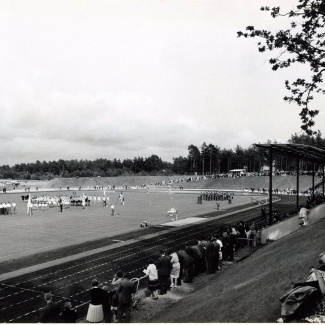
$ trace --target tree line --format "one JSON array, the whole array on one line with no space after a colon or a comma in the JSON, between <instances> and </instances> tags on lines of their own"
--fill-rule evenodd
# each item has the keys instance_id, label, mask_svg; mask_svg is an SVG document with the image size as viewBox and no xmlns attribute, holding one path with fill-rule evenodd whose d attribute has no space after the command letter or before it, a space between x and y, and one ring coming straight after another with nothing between
<instances>
[{"instance_id":1,"label":"tree line","mask_svg":"<svg viewBox=\"0 0 325 325\"><path fill-rule=\"evenodd\" d=\"M268 165L268 159L265 151L257 148L254 144L245 149L238 145L234 149L222 149L217 145L209 144L204 143L199 147L192 144L188 146L188 154L185 158L181 156L173 158L173 163L164 161L156 155L152 155L146 158L139 157L132 159L116 160L102 159L90 160L71 160L45 161L41 162L38 160L34 163L25 163L15 164L14 166L4 165L0 167L0 178L5 179L25 179L48 180L59 177L71 178L72 177L104 177L136 175L158 175L165 176L174 174L181 175L213 175L227 173L232 169L245 169L249 172L258 173L264 165ZM323 138L319 130L316 135L298 134L292 135L288 142L290 143L310 145L325 150L325 138ZM291 171L296 170L296 160L290 157L274 156L276 169L286 171ZM311 171L312 167L311 163L307 161L301 161L300 170ZM267 143L277 143L276 140L272 141L268 139ZM321 167L316 165L316 170Z\"/></svg>"}]
</instances>

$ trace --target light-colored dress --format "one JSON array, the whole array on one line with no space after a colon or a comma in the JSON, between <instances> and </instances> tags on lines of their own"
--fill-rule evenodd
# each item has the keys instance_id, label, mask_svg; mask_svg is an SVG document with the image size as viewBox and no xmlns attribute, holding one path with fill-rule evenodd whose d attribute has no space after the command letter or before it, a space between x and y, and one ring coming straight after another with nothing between
<instances>
[{"instance_id":1,"label":"light-colored dress","mask_svg":"<svg viewBox=\"0 0 325 325\"><path fill-rule=\"evenodd\" d=\"M155 291L159 289L158 274L158 272L155 264L149 264L146 270L144 270L144 273L149 276L148 288L151 292Z\"/></svg>"},{"instance_id":2,"label":"light-colored dress","mask_svg":"<svg viewBox=\"0 0 325 325\"><path fill-rule=\"evenodd\" d=\"M171 257L172 269L170 275L174 278L178 278L180 273L180 265L177 253L175 252L170 255Z\"/></svg>"}]
</instances>

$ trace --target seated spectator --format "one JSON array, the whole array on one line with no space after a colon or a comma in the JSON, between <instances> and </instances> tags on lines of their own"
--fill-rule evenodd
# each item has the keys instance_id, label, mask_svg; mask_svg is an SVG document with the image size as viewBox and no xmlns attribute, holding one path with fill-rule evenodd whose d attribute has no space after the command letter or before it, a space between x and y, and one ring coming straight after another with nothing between
<instances>
[{"instance_id":1,"label":"seated spectator","mask_svg":"<svg viewBox=\"0 0 325 325\"><path fill-rule=\"evenodd\" d=\"M277 322L284 322L299 321L305 320L314 323L325 322L325 311L324 307L325 303L325 272L311 266L310 270L310 274L306 282L295 284L293 289L280 298L280 302L282 303L281 312L282 318L278 319ZM320 253L321 259L324 254Z\"/></svg>"}]
</instances>

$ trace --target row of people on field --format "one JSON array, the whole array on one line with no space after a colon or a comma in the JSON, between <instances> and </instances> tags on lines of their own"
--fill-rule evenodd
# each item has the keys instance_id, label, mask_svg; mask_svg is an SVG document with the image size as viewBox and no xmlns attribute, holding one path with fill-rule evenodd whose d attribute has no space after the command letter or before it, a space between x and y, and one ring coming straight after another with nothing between
<instances>
[{"instance_id":1,"label":"row of people on field","mask_svg":"<svg viewBox=\"0 0 325 325\"><path fill-rule=\"evenodd\" d=\"M206 192L201 192L200 195L201 196L203 200L210 201L226 201L230 199L233 200L234 196L234 192L215 191L204 191Z\"/></svg>"},{"instance_id":2,"label":"row of people on field","mask_svg":"<svg viewBox=\"0 0 325 325\"><path fill-rule=\"evenodd\" d=\"M4 202L0 203L0 215L8 215L14 213L16 213L16 203L12 202L13 203L7 202Z\"/></svg>"}]
</instances>

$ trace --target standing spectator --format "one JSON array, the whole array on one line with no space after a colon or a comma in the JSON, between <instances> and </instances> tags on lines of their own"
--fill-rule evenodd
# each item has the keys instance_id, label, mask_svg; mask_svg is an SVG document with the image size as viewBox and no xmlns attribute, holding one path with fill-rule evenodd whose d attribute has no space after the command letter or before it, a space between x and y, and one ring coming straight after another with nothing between
<instances>
[{"instance_id":1,"label":"standing spectator","mask_svg":"<svg viewBox=\"0 0 325 325\"><path fill-rule=\"evenodd\" d=\"M228 259L229 261L233 261L235 248L236 248L236 232L234 228L230 227L228 228L229 240L229 244Z\"/></svg>"},{"instance_id":2,"label":"standing spectator","mask_svg":"<svg viewBox=\"0 0 325 325\"><path fill-rule=\"evenodd\" d=\"M103 301L102 305L103 307L104 319L106 323L110 323L111 321L111 309L110 298L110 294L109 294L107 286L103 286L102 288L103 292Z\"/></svg>"},{"instance_id":3,"label":"standing spectator","mask_svg":"<svg viewBox=\"0 0 325 325\"><path fill-rule=\"evenodd\" d=\"M212 241L212 239L209 239L206 245L206 255L205 253L206 258L207 272L208 274L212 274L215 273L216 269L217 261L217 256L215 247Z\"/></svg>"},{"instance_id":4,"label":"standing spectator","mask_svg":"<svg viewBox=\"0 0 325 325\"><path fill-rule=\"evenodd\" d=\"M300 220L299 225L303 226L308 225L308 214L309 210L304 207L302 207L299 212L299 218Z\"/></svg>"},{"instance_id":5,"label":"standing spectator","mask_svg":"<svg viewBox=\"0 0 325 325\"><path fill-rule=\"evenodd\" d=\"M236 229L237 227L238 234L239 232L238 236L239 242L239 247L245 247L247 235L246 234L244 225L242 221L238 223Z\"/></svg>"},{"instance_id":6,"label":"standing spectator","mask_svg":"<svg viewBox=\"0 0 325 325\"><path fill-rule=\"evenodd\" d=\"M203 267L202 272L206 272L207 271L206 262L205 254L206 252L206 245L207 243L204 237L202 237L201 240L196 241L198 242L197 246L199 247L202 257L203 261Z\"/></svg>"},{"instance_id":7,"label":"standing spectator","mask_svg":"<svg viewBox=\"0 0 325 325\"><path fill-rule=\"evenodd\" d=\"M70 301L68 301L64 303L64 310L62 311L61 318L64 323L76 323L77 318L77 314L76 310L72 307L72 305Z\"/></svg>"},{"instance_id":8,"label":"standing spectator","mask_svg":"<svg viewBox=\"0 0 325 325\"><path fill-rule=\"evenodd\" d=\"M222 263L223 259L223 255L222 251L223 243L221 240L219 235L217 235L215 241L219 246L219 256L217 256L218 260L218 269L221 269L223 262Z\"/></svg>"},{"instance_id":9,"label":"standing spectator","mask_svg":"<svg viewBox=\"0 0 325 325\"><path fill-rule=\"evenodd\" d=\"M175 250L172 250L169 255L170 255L172 266L171 273L170 271L171 288L176 288L177 286L177 280L179 276L180 272L180 265L178 256Z\"/></svg>"},{"instance_id":10,"label":"standing spectator","mask_svg":"<svg viewBox=\"0 0 325 325\"><path fill-rule=\"evenodd\" d=\"M183 271L185 279L184 278L184 283L191 283L193 279L193 270L194 260L191 256L186 253L185 249L180 249L178 252L179 257L181 262L180 263L183 267Z\"/></svg>"},{"instance_id":11,"label":"standing spectator","mask_svg":"<svg viewBox=\"0 0 325 325\"><path fill-rule=\"evenodd\" d=\"M113 322L117 322L117 316L119 301L118 297L117 290L119 286L124 279L123 278L123 274L121 270L118 270L116 274L115 274L111 283L113 287L113 289L111 292L111 308L113 315Z\"/></svg>"},{"instance_id":12,"label":"standing spectator","mask_svg":"<svg viewBox=\"0 0 325 325\"><path fill-rule=\"evenodd\" d=\"M161 255L156 264L158 271L158 277L160 285L160 294L162 295L167 293L167 291L170 287L169 281L170 273L172 268L172 264L168 255L167 257L164 250L160 252Z\"/></svg>"},{"instance_id":13,"label":"standing spectator","mask_svg":"<svg viewBox=\"0 0 325 325\"><path fill-rule=\"evenodd\" d=\"M249 246L251 249L251 251L254 251L256 247L256 232L255 227L252 227L249 232L248 234Z\"/></svg>"},{"instance_id":14,"label":"standing spectator","mask_svg":"<svg viewBox=\"0 0 325 325\"><path fill-rule=\"evenodd\" d=\"M59 304L52 301L54 296L50 293L46 293L44 296L45 302L46 300L46 305L42 310L42 312L40 322L43 323L56 323L60 322L60 308Z\"/></svg>"},{"instance_id":15,"label":"standing spectator","mask_svg":"<svg viewBox=\"0 0 325 325\"><path fill-rule=\"evenodd\" d=\"M158 295L157 293L159 286L158 276L158 272L155 264L153 264L153 261L150 257L148 261L149 264L147 268L148 269L143 270L143 271L149 278L148 288L151 293L152 300L153 299L158 299Z\"/></svg>"},{"instance_id":16,"label":"standing spectator","mask_svg":"<svg viewBox=\"0 0 325 325\"><path fill-rule=\"evenodd\" d=\"M177 250L176 253L179 261L180 267L179 277L177 279L177 286L181 286L182 284L183 272L184 268L183 261L180 256Z\"/></svg>"},{"instance_id":17,"label":"standing spectator","mask_svg":"<svg viewBox=\"0 0 325 325\"><path fill-rule=\"evenodd\" d=\"M102 322L104 318L103 309L103 305L102 307L103 301L103 297L104 297L102 289L98 287L99 284L97 279L93 279L95 280L92 280L92 288L90 291L91 300L89 306L87 315L86 320L89 322Z\"/></svg>"},{"instance_id":18,"label":"standing spectator","mask_svg":"<svg viewBox=\"0 0 325 325\"><path fill-rule=\"evenodd\" d=\"M201 252L201 250L198 244L198 241L196 240L193 241L192 249L198 257L198 272L201 273L205 271L205 263L204 256Z\"/></svg>"},{"instance_id":19,"label":"standing spectator","mask_svg":"<svg viewBox=\"0 0 325 325\"><path fill-rule=\"evenodd\" d=\"M122 322L123 318L123 314L127 315L125 320L128 324L130 322L130 318L131 306L133 299L134 295L136 292L136 287L134 282L130 281L128 272L124 275L124 279L121 283L117 291L119 295L118 317L119 322Z\"/></svg>"},{"instance_id":20,"label":"standing spectator","mask_svg":"<svg viewBox=\"0 0 325 325\"><path fill-rule=\"evenodd\" d=\"M193 251L193 249L189 242L187 244L186 242L186 247L185 249L186 253L192 257L194 261L193 275L194 277L198 275L199 271L200 259L200 257L194 249Z\"/></svg>"},{"instance_id":21,"label":"standing spectator","mask_svg":"<svg viewBox=\"0 0 325 325\"><path fill-rule=\"evenodd\" d=\"M261 216L263 221L266 221L266 213L264 205L261 210Z\"/></svg>"}]
</instances>

